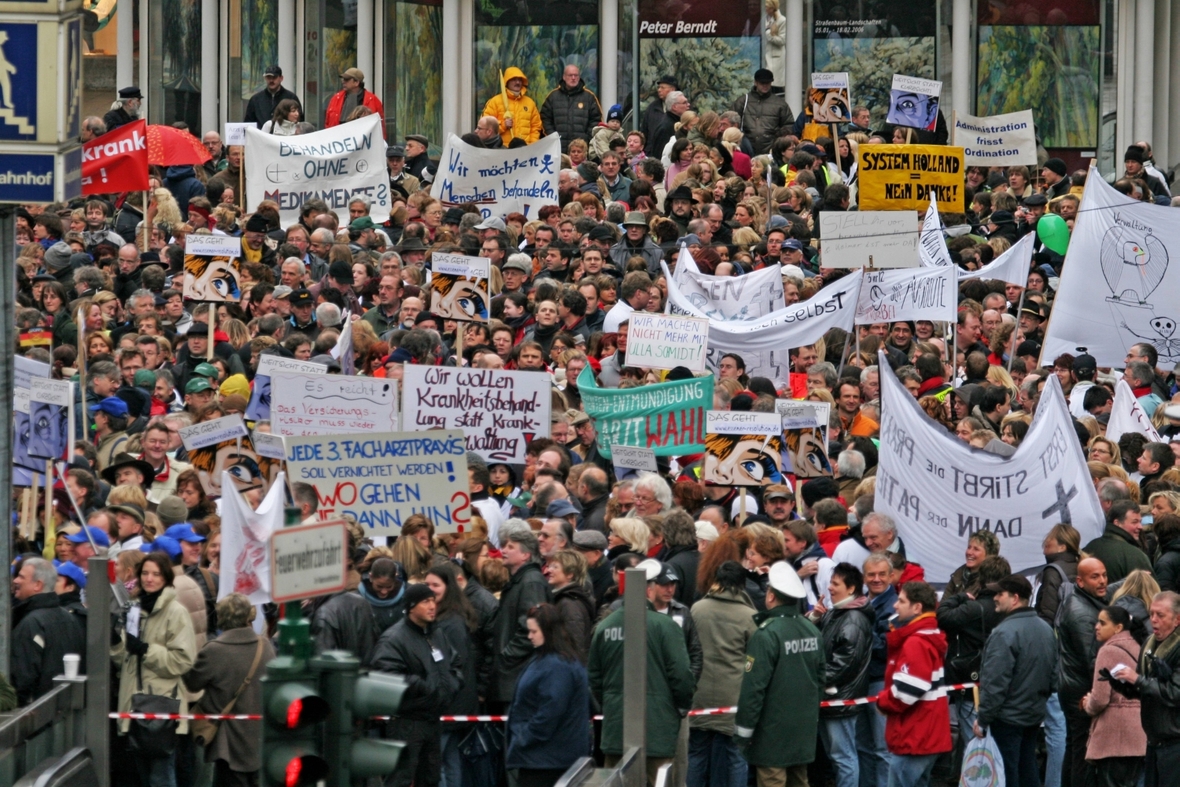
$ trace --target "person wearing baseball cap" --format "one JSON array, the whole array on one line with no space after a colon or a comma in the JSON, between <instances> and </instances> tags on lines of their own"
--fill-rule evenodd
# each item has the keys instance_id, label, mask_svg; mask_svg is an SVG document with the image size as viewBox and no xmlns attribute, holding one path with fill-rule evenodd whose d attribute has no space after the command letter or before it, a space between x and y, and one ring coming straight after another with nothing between
<instances>
[{"instance_id":1,"label":"person wearing baseball cap","mask_svg":"<svg viewBox=\"0 0 1180 787\"><path fill-rule=\"evenodd\" d=\"M67 539L74 546L72 562L84 571L88 571L88 559L94 556L106 554L111 542L107 533L98 527L92 526L84 526L75 533L71 534ZM96 546L99 551L94 551Z\"/></svg>"},{"instance_id":2,"label":"person wearing baseball cap","mask_svg":"<svg viewBox=\"0 0 1180 787\"><path fill-rule=\"evenodd\" d=\"M284 78L282 67L276 64L267 67L263 74L266 85L264 89L255 94L250 98L242 121L256 123L257 128L261 129L264 123L273 119L277 105L284 100L294 100L300 109L299 122L304 120L302 104L296 94L282 85Z\"/></svg>"},{"instance_id":3,"label":"person wearing baseball cap","mask_svg":"<svg viewBox=\"0 0 1180 787\"><path fill-rule=\"evenodd\" d=\"M974 725L975 736L983 738L989 731L997 742L1011 784L1030 784L1028 774L1037 773L1036 742L1040 727L1047 714L1047 700L1058 687L1058 643L1054 629L1030 607L1032 587L1028 579L1018 574L1012 574L988 585L987 589L993 591L995 608L1003 616L988 637L980 665L978 717Z\"/></svg>"},{"instance_id":4,"label":"person wearing baseball cap","mask_svg":"<svg viewBox=\"0 0 1180 787\"><path fill-rule=\"evenodd\" d=\"M195 417L201 408L215 401L218 396L217 390L206 377L196 377L189 380L185 387L185 409Z\"/></svg>"},{"instance_id":5,"label":"person wearing baseball cap","mask_svg":"<svg viewBox=\"0 0 1180 787\"><path fill-rule=\"evenodd\" d=\"M373 651L370 667L374 670L399 676L411 683L434 688L402 703L397 716L388 726L389 737L407 742L398 761L397 768L389 777L389 784L406 785L437 785L440 780L442 757L440 749L441 724L438 719L454 702L463 686L464 674L461 665L455 663L455 650L445 633L436 627L437 597L428 585L419 583L406 585L404 593L405 616L381 635Z\"/></svg>"},{"instance_id":6,"label":"person wearing baseball cap","mask_svg":"<svg viewBox=\"0 0 1180 787\"><path fill-rule=\"evenodd\" d=\"M587 576L593 587L596 609L601 606L606 595L614 583L611 574L611 564L605 557L608 547L607 537L599 530L575 530L572 547L582 554L588 565Z\"/></svg>"},{"instance_id":7,"label":"person wearing baseball cap","mask_svg":"<svg viewBox=\"0 0 1180 787\"><path fill-rule=\"evenodd\" d=\"M806 595L802 581L790 565L781 561L771 565L767 578L766 611L755 616L756 629L747 643L745 667L734 724L734 741L748 762L759 769L759 783L764 784L805 784L807 765L814 760L819 718L819 706L824 684L823 646L818 629L801 613L799 602Z\"/></svg>"},{"instance_id":8,"label":"person wearing baseball cap","mask_svg":"<svg viewBox=\"0 0 1180 787\"><path fill-rule=\"evenodd\" d=\"M672 763L675 757L682 720L686 711L692 707L696 679L687 650L685 633L669 615L656 610L649 600L659 591L654 579L664 573L663 565L653 560L645 560L635 567L644 571L647 578L646 631L648 666L646 709L647 730L646 747L648 784L654 784L659 767ZM591 692L603 709L601 746L607 767L615 767L623 755L624 631L625 606L621 604L594 630L588 666ZM657 668L661 674L652 674ZM814 753L814 738L811 742Z\"/></svg>"},{"instance_id":9,"label":"person wearing baseball cap","mask_svg":"<svg viewBox=\"0 0 1180 787\"><path fill-rule=\"evenodd\" d=\"M123 400L115 396L109 396L88 407L94 427L95 433L93 438L97 454L96 465L100 471L112 464L116 455L125 451L129 438L126 431L129 424L129 409Z\"/></svg>"},{"instance_id":10,"label":"person wearing baseball cap","mask_svg":"<svg viewBox=\"0 0 1180 787\"><path fill-rule=\"evenodd\" d=\"M352 112L363 106L379 116L381 129L384 137L385 129L384 111L382 102L376 95L364 88L365 74L358 68L352 66L340 74L342 89L331 97L325 115L324 128L329 128L351 120Z\"/></svg>"},{"instance_id":11,"label":"person wearing baseball cap","mask_svg":"<svg viewBox=\"0 0 1180 787\"><path fill-rule=\"evenodd\" d=\"M407 198L421 189L421 184L418 178L406 171L406 149L405 145L395 143L388 146L386 150L387 167L391 188Z\"/></svg>"}]
</instances>

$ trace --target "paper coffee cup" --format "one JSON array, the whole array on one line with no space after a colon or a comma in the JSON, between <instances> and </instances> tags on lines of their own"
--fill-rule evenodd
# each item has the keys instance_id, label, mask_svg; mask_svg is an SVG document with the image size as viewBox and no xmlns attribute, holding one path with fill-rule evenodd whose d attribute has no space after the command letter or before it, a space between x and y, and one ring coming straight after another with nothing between
<instances>
[{"instance_id":1,"label":"paper coffee cup","mask_svg":"<svg viewBox=\"0 0 1180 787\"><path fill-rule=\"evenodd\" d=\"M64 671L65 677L69 679L76 679L79 673L80 655L71 653L63 655Z\"/></svg>"}]
</instances>

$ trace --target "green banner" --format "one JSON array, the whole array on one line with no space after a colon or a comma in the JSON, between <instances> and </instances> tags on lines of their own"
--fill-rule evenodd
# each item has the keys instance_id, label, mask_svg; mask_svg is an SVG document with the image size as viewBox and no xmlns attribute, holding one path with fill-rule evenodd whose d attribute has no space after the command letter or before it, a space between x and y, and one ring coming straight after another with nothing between
<instances>
[{"instance_id":1,"label":"green banner","mask_svg":"<svg viewBox=\"0 0 1180 787\"><path fill-rule=\"evenodd\" d=\"M612 445L632 446L652 449L657 456L676 456L705 452L705 412L713 407L714 378L709 376L623 389L606 389L599 387L590 368L584 368L577 381L585 412L595 421L598 437L598 447L604 457L610 458Z\"/></svg>"}]
</instances>

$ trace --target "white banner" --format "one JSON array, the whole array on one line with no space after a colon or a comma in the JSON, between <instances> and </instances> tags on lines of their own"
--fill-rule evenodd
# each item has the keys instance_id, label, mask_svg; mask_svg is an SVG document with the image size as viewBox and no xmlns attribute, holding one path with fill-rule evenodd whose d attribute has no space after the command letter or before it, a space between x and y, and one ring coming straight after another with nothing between
<instances>
[{"instance_id":1,"label":"white banner","mask_svg":"<svg viewBox=\"0 0 1180 787\"><path fill-rule=\"evenodd\" d=\"M536 438L548 436L551 419L551 383L548 375L540 372L465 369L407 364L404 369L403 386L404 429L408 431L447 429L462 430L466 439L466 449L477 453L490 462L524 463L528 444Z\"/></svg>"},{"instance_id":2,"label":"white banner","mask_svg":"<svg viewBox=\"0 0 1180 787\"><path fill-rule=\"evenodd\" d=\"M1037 154L1033 112L1029 110L983 117L954 113L950 145L964 147L964 165L987 167L994 166L1037 165Z\"/></svg>"},{"instance_id":3,"label":"white banner","mask_svg":"<svg viewBox=\"0 0 1180 787\"><path fill-rule=\"evenodd\" d=\"M919 263L914 253L917 241L917 216L911 211L866 211L832 212L825 211L820 214L821 239L820 244L821 265L828 268L852 268L856 267L895 268L915 267Z\"/></svg>"},{"instance_id":4,"label":"white banner","mask_svg":"<svg viewBox=\"0 0 1180 787\"><path fill-rule=\"evenodd\" d=\"M235 484L229 472L224 472L222 477L221 520L222 544L218 600L232 593L240 593L247 596L254 605L270 602L271 581L269 540L272 533L283 527L286 488L284 476L280 473L257 509L253 510L235 489Z\"/></svg>"},{"instance_id":5,"label":"white banner","mask_svg":"<svg viewBox=\"0 0 1180 787\"><path fill-rule=\"evenodd\" d=\"M342 323L343 327L337 339L336 343L329 352L331 357L340 363L342 374L346 376L355 375L355 353L353 345L352 330L353 319L350 310L345 310L342 316Z\"/></svg>"},{"instance_id":6,"label":"white banner","mask_svg":"<svg viewBox=\"0 0 1180 787\"><path fill-rule=\"evenodd\" d=\"M612 447L612 461L615 467L627 470L658 472L658 467L654 449L638 447L617 445Z\"/></svg>"},{"instance_id":7,"label":"white banner","mask_svg":"<svg viewBox=\"0 0 1180 787\"><path fill-rule=\"evenodd\" d=\"M921 320L951 322L957 319L957 293L958 279L955 266L944 266L895 270L865 271L856 313L856 325L912 320Z\"/></svg>"},{"instance_id":8,"label":"white banner","mask_svg":"<svg viewBox=\"0 0 1180 787\"><path fill-rule=\"evenodd\" d=\"M251 433L252 444L257 455L282 460L286 460L286 453L283 436L271 433L261 432L256 429Z\"/></svg>"},{"instance_id":9,"label":"white banner","mask_svg":"<svg viewBox=\"0 0 1180 787\"><path fill-rule=\"evenodd\" d=\"M693 372L705 371L705 360L708 342L709 320L705 318L634 312L630 315L626 357L628 365L644 368L668 370L683 366Z\"/></svg>"},{"instance_id":10,"label":"white banner","mask_svg":"<svg viewBox=\"0 0 1180 787\"><path fill-rule=\"evenodd\" d=\"M1118 379L1105 437L1116 444L1123 434L1132 433L1142 434L1153 442L1164 442L1140 404L1125 379Z\"/></svg>"},{"instance_id":11,"label":"white banner","mask_svg":"<svg viewBox=\"0 0 1180 787\"><path fill-rule=\"evenodd\" d=\"M241 237L218 235L199 235L190 233L185 236L185 254L202 256L235 258L241 256Z\"/></svg>"},{"instance_id":12,"label":"white banner","mask_svg":"<svg viewBox=\"0 0 1180 787\"><path fill-rule=\"evenodd\" d=\"M788 399L776 399L776 413L782 418L782 430L789 430L821 427L826 430L829 422L831 405L825 402L817 402Z\"/></svg>"},{"instance_id":13,"label":"white banner","mask_svg":"<svg viewBox=\"0 0 1180 787\"><path fill-rule=\"evenodd\" d=\"M882 404L879 462L875 503L876 511L892 516L905 543L908 560L924 566L927 581L944 584L961 564L970 534L987 529L999 536L1002 553L1017 574L1045 564L1041 543L1052 526L1069 522L1080 532L1083 544L1100 535L1104 528L1104 517L1057 377L1049 378L1028 434L1010 458L970 447L929 418L899 382L883 355L879 363Z\"/></svg>"},{"instance_id":14,"label":"white banner","mask_svg":"<svg viewBox=\"0 0 1180 787\"><path fill-rule=\"evenodd\" d=\"M955 267L946 244L935 198L931 196L931 201L924 218L918 248L921 265L928 267L948 266Z\"/></svg>"},{"instance_id":15,"label":"white banner","mask_svg":"<svg viewBox=\"0 0 1180 787\"><path fill-rule=\"evenodd\" d=\"M253 210L261 200L273 200L279 204L281 226L285 229L298 221L300 210L307 201L318 198L326 202L329 210L348 217L349 201L361 196L370 202L370 218L377 224L383 223L389 219L391 201L380 115L374 114L320 131L296 136L276 136L251 128L246 128L247 152L245 161L247 186L247 206Z\"/></svg>"},{"instance_id":16,"label":"white banner","mask_svg":"<svg viewBox=\"0 0 1180 787\"><path fill-rule=\"evenodd\" d=\"M1116 191L1092 167L1069 246L1042 351L1042 358L1051 359L1084 345L1100 367L1123 367L1128 348L1143 341L1157 348L1160 368L1173 366L1180 358L1180 335L1176 334L1180 317L1175 306L1180 296L1180 265L1170 266L1170 254L1180 252L1180 222L1175 209L1139 202Z\"/></svg>"},{"instance_id":17,"label":"white banner","mask_svg":"<svg viewBox=\"0 0 1180 787\"><path fill-rule=\"evenodd\" d=\"M785 297L780 264L737 277L716 276L700 273L686 248L682 249L677 264L676 275L669 280L669 289L677 288L690 308L673 307L669 301L668 314L680 314L724 321L744 321L758 319L785 307Z\"/></svg>"},{"instance_id":18,"label":"white banner","mask_svg":"<svg viewBox=\"0 0 1180 787\"><path fill-rule=\"evenodd\" d=\"M249 436L241 415L233 414L181 428L178 432L187 451L193 451L216 445L224 441Z\"/></svg>"},{"instance_id":19,"label":"white banner","mask_svg":"<svg viewBox=\"0 0 1180 787\"><path fill-rule=\"evenodd\" d=\"M285 436L388 432L397 430L397 389L394 380L338 375L281 373L271 375L271 398L270 417L273 433Z\"/></svg>"},{"instance_id":20,"label":"white banner","mask_svg":"<svg viewBox=\"0 0 1180 787\"><path fill-rule=\"evenodd\" d=\"M437 532L456 532L469 525L472 511L463 434L456 430L440 431L290 437L285 440L288 451L288 468L293 481L309 483L315 487L319 503L317 514L323 520L349 515L374 535L398 535L403 521L414 513L423 514L433 522Z\"/></svg>"},{"instance_id":21,"label":"white banner","mask_svg":"<svg viewBox=\"0 0 1180 787\"><path fill-rule=\"evenodd\" d=\"M707 367L715 373L722 356L727 353L737 353L745 360L747 375L767 377L779 385L789 382L789 349L813 344L834 326L852 331L862 278L858 274L843 278L825 287L809 300L793 304L756 320L733 322L711 320L707 353ZM675 286L669 286L669 306L700 317ZM671 280L666 264L661 263L666 279Z\"/></svg>"},{"instance_id":22,"label":"white banner","mask_svg":"<svg viewBox=\"0 0 1180 787\"><path fill-rule=\"evenodd\" d=\"M260 356L252 387L251 396L245 414L247 419L253 422L270 419L271 393L271 375L280 372L311 374L327 374L327 366L322 363L283 357L272 353L265 353Z\"/></svg>"},{"instance_id":23,"label":"white banner","mask_svg":"<svg viewBox=\"0 0 1180 787\"><path fill-rule=\"evenodd\" d=\"M558 204L558 184L561 165L561 148L559 135L555 133L522 148L486 149L469 145L452 133L447 138L431 190L431 196L447 204L458 205L470 203L476 204L485 218L494 215L502 218L510 212L520 212L532 220L542 206Z\"/></svg>"},{"instance_id":24,"label":"white banner","mask_svg":"<svg viewBox=\"0 0 1180 787\"><path fill-rule=\"evenodd\" d=\"M782 434L782 417L777 413L725 410L709 410L706 414L706 433L711 434L772 436Z\"/></svg>"},{"instance_id":25,"label":"white banner","mask_svg":"<svg viewBox=\"0 0 1180 787\"><path fill-rule=\"evenodd\" d=\"M959 281L971 279L992 280L999 280L1022 287L1026 286L1036 238L1035 231L1026 234L999 257L976 271L959 270Z\"/></svg>"}]
</instances>

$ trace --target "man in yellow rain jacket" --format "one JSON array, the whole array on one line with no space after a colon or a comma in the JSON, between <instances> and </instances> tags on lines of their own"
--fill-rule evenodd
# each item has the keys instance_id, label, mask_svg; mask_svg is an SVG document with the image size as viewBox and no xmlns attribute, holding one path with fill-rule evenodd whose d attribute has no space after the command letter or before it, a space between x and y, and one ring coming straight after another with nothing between
<instances>
[{"instance_id":1,"label":"man in yellow rain jacket","mask_svg":"<svg viewBox=\"0 0 1180 787\"><path fill-rule=\"evenodd\" d=\"M541 136L542 124L539 110L533 99L526 95L528 83L527 78L519 68L513 66L506 69L503 76L506 88L507 108L505 106L505 93L498 93L488 100L481 115L495 117L500 121L501 136L504 144L507 148L515 137L529 144L537 142Z\"/></svg>"}]
</instances>

